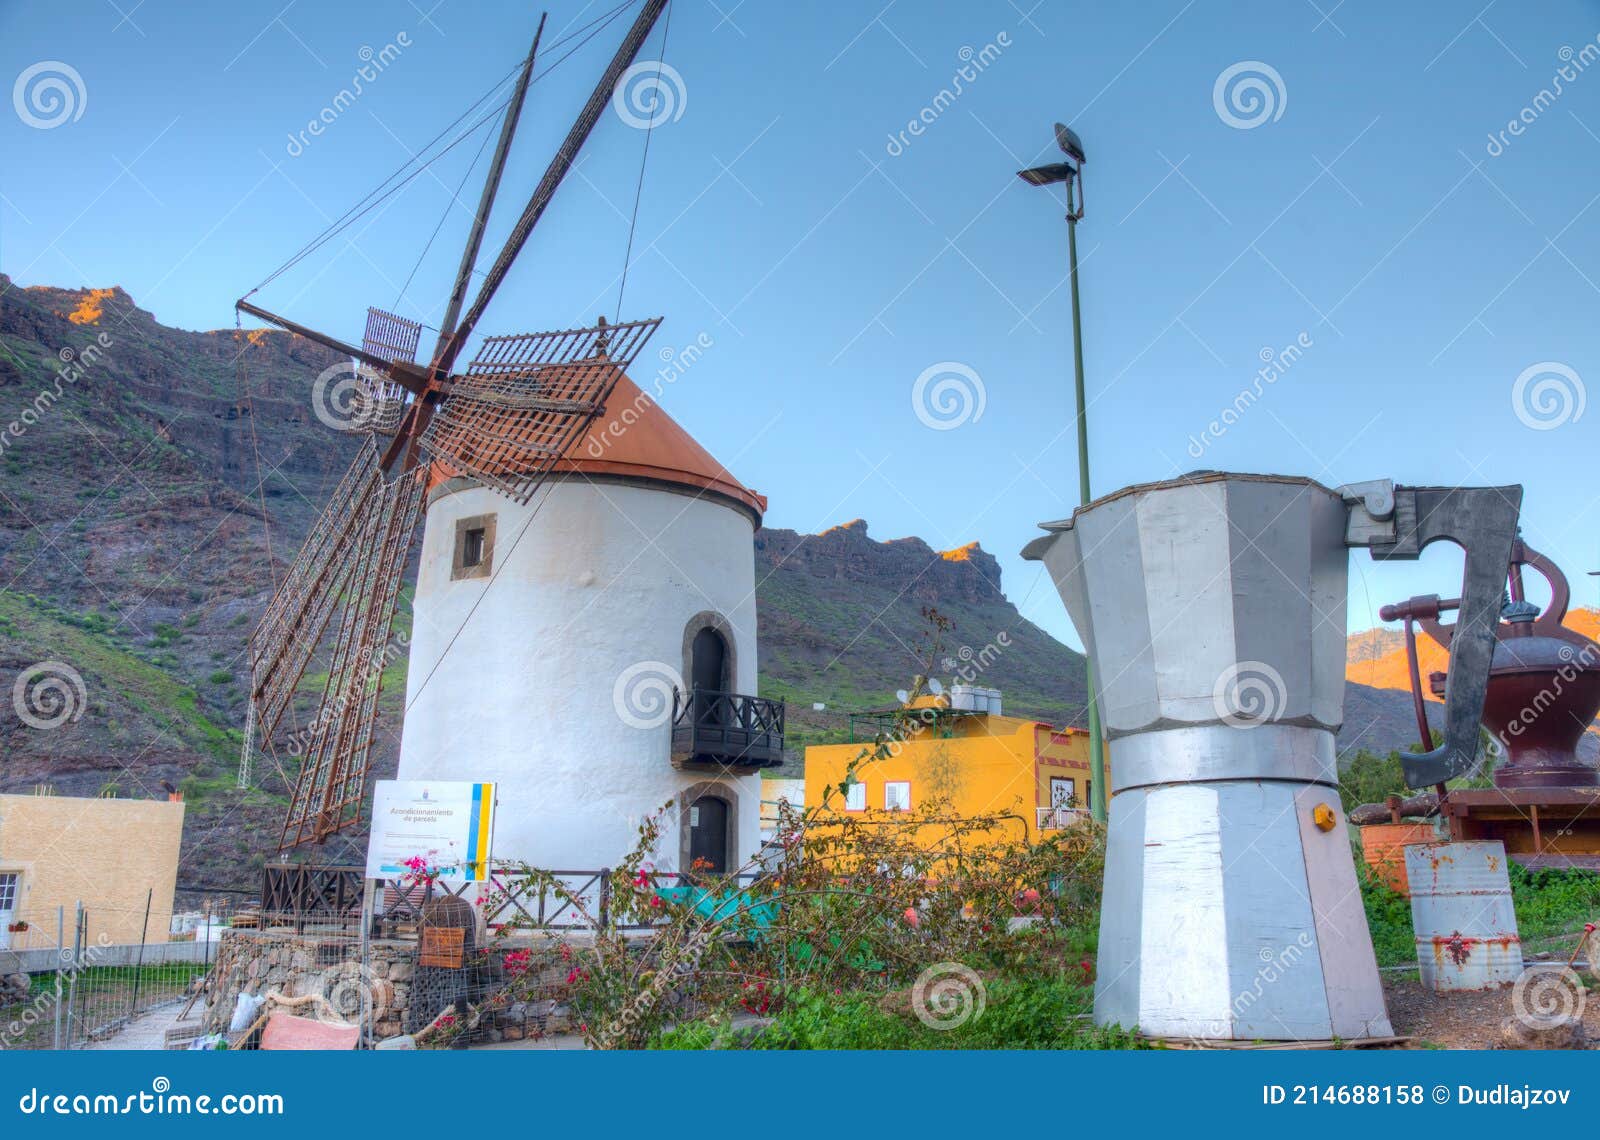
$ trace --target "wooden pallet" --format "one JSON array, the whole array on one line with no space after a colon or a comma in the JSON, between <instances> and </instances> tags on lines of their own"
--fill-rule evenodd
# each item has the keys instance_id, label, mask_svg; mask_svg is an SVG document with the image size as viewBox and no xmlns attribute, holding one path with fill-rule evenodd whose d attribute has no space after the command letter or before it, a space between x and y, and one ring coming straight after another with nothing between
<instances>
[{"instance_id":1,"label":"wooden pallet","mask_svg":"<svg viewBox=\"0 0 1600 1140\"><path fill-rule=\"evenodd\" d=\"M1387 1048L1399 1048L1410 1044L1415 1039L1408 1036L1399 1036L1303 1041L1253 1041L1225 1039L1171 1038L1140 1034L1141 1038L1170 1049L1184 1050L1282 1051Z\"/></svg>"}]
</instances>

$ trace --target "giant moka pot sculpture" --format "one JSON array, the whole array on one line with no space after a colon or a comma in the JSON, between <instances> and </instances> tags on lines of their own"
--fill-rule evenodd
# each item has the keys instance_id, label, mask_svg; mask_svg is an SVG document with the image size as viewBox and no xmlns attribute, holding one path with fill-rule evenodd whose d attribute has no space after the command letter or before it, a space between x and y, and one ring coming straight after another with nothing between
<instances>
[{"instance_id":1,"label":"giant moka pot sculpture","mask_svg":"<svg viewBox=\"0 0 1600 1140\"><path fill-rule=\"evenodd\" d=\"M1095 1019L1169 1037L1298 1040L1371 1038L1391 1033L1337 789L1335 734L1343 721L1348 547L1367 547L1376 559L1414 559L1434 540L1450 539L1465 549L1465 570L1447 685L1444 744L1403 760L1412 787L1439 784L1473 766L1502 590L1518 520L1521 488L1407 488L1382 480L1331 490L1307 478L1206 472L1127 488L1086 504L1024 549L1024 557L1044 561L1092 658L1110 755L1110 803Z\"/></svg>"}]
</instances>

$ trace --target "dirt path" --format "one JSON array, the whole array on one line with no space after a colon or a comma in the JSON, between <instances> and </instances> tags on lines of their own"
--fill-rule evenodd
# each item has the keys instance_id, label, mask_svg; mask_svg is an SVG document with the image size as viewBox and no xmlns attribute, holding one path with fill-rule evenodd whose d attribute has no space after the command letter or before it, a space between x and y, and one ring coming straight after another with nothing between
<instances>
[{"instance_id":1,"label":"dirt path","mask_svg":"<svg viewBox=\"0 0 1600 1140\"><path fill-rule=\"evenodd\" d=\"M175 1001L141 1015L130 1022L110 1037L89 1043L84 1047L91 1050L132 1050L143 1051L164 1049L166 1032L179 1025L179 1016L185 1004L181 1001ZM199 1011L192 1011L187 1024L197 1019Z\"/></svg>"}]
</instances>

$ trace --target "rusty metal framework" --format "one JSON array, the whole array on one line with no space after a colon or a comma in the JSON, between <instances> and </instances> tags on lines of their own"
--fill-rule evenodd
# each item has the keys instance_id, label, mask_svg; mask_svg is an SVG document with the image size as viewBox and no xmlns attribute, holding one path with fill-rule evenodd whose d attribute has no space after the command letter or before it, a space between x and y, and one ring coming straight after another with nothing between
<instances>
[{"instance_id":1,"label":"rusty metal framework","mask_svg":"<svg viewBox=\"0 0 1600 1140\"><path fill-rule=\"evenodd\" d=\"M603 322L590 328L487 338L465 374L457 379L420 439L427 454L459 473L479 479L522 505L529 500L550 470L598 416L617 381L661 323L656 319L612 325Z\"/></svg>"},{"instance_id":2,"label":"rusty metal framework","mask_svg":"<svg viewBox=\"0 0 1600 1140\"><path fill-rule=\"evenodd\" d=\"M421 323L369 306L366 330L362 342L364 351L391 363L415 363L422 327ZM355 430L391 434L398 428L410 395L404 386L382 375L371 365L364 362L357 365L364 387L367 414L357 417Z\"/></svg>"},{"instance_id":3,"label":"rusty metal framework","mask_svg":"<svg viewBox=\"0 0 1600 1140\"><path fill-rule=\"evenodd\" d=\"M407 556L420 517L427 468L416 468L368 495L349 561L349 582L321 703L311 723L297 735L303 759L280 842L281 849L322 840L359 820L370 762L376 716L384 671L404 649L390 642L390 631Z\"/></svg>"},{"instance_id":4,"label":"rusty metal framework","mask_svg":"<svg viewBox=\"0 0 1600 1140\"><path fill-rule=\"evenodd\" d=\"M363 522L370 514L369 505L383 484L375 444L364 444L311 531L282 586L272 598L250 642L251 696L254 735L269 742L289 708L296 690L340 602L350 587ZM246 739L246 750L254 743Z\"/></svg>"},{"instance_id":5,"label":"rusty metal framework","mask_svg":"<svg viewBox=\"0 0 1600 1140\"><path fill-rule=\"evenodd\" d=\"M612 98L614 88L658 19L668 0L646 0L488 270L472 306L461 309L539 49L542 20L510 101L432 357L426 366L416 363L421 325L392 313L370 308L361 346L346 343L240 299L235 308L355 360L359 408L349 430L364 436L357 456L315 526L250 642L251 685L241 775L247 772L257 738L270 748L291 710L312 658L327 644L331 660L321 702L310 722L292 733L291 753L302 758L279 851L324 839L360 821L383 671L400 650L388 638L408 553L430 478L455 474L471 476L523 505L599 414L617 382L661 323L660 318L616 325L488 338L465 372L455 372L456 358Z\"/></svg>"}]
</instances>

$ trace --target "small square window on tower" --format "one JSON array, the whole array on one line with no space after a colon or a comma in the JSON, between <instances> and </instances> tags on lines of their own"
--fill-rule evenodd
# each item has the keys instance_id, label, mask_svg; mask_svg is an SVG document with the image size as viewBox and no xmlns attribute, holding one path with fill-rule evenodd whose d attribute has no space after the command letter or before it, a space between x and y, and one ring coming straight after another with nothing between
<instances>
[{"instance_id":1,"label":"small square window on tower","mask_svg":"<svg viewBox=\"0 0 1600 1140\"><path fill-rule=\"evenodd\" d=\"M452 580L487 578L492 572L497 515L489 514L458 519L456 524L451 576Z\"/></svg>"}]
</instances>

